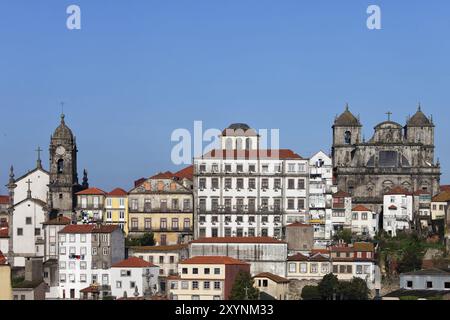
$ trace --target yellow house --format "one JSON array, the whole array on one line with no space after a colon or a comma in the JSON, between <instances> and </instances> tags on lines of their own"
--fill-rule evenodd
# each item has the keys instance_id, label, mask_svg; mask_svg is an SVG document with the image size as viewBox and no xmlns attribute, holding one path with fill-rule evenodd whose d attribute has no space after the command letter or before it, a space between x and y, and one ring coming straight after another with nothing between
<instances>
[{"instance_id":1,"label":"yellow house","mask_svg":"<svg viewBox=\"0 0 450 320\"><path fill-rule=\"evenodd\" d=\"M326 275L332 271L332 265L329 256L321 253L316 253L308 256L298 253L294 255L287 258L287 279L308 280L316 280L320 281Z\"/></svg>"},{"instance_id":2,"label":"yellow house","mask_svg":"<svg viewBox=\"0 0 450 320\"><path fill-rule=\"evenodd\" d=\"M261 292L263 292L271 296L277 300L288 300L289 284L289 280L285 278L268 272L264 272L254 276L254 286Z\"/></svg>"},{"instance_id":3,"label":"yellow house","mask_svg":"<svg viewBox=\"0 0 450 320\"><path fill-rule=\"evenodd\" d=\"M445 219L447 210L448 210L450 201L450 192L446 191L442 191L442 192L432 198L431 206L431 210L432 220L434 220Z\"/></svg>"},{"instance_id":4,"label":"yellow house","mask_svg":"<svg viewBox=\"0 0 450 320\"><path fill-rule=\"evenodd\" d=\"M158 174L150 178L144 180L128 193L129 209L128 213L129 223L128 229L131 236L141 236L146 233L153 232L156 244L161 246L185 243L193 238L193 197L192 190L187 186L174 174L170 172Z\"/></svg>"},{"instance_id":5,"label":"yellow house","mask_svg":"<svg viewBox=\"0 0 450 320\"><path fill-rule=\"evenodd\" d=\"M11 268L2 252L0 250L0 300L12 300L12 296L11 275Z\"/></svg>"},{"instance_id":6,"label":"yellow house","mask_svg":"<svg viewBox=\"0 0 450 320\"><path fill-rule=\"evenodd\" d=\"M128 234L128 193L124 190L120 188L117 188L112 191L106 195L105 206L103 221L107 224L115 224L119 225L124 232L126 237Z\"/></svg>"}]
</instances>

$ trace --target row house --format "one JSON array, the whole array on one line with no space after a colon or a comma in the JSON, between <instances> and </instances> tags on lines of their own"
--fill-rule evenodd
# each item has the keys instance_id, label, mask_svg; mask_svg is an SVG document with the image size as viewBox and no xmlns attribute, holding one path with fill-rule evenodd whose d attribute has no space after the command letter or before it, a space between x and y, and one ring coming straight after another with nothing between
<instances>
[{"instance_id":1,"label":"row house","mask_svg":"<svg viewBox=\"0 0 450 320\"><path fill-rule=\"evenodd\" d=\"M84 190L77 193L76 192L77 202L76 210L77 214L77 220L86 223L102 222L105 211L105 201L107 193L101 189L93 187Z\"/></svg>"},{"instance_id":2,"label":"row house","mask_svg":"<svg viewBox=\"0 0 450 320\"><path fill-rule=\"evenodd\" d=\"M450 189L446 188L437 195L432 199L431 206L431 212L432 218L434 222L444 221L444 229L445 241L447 250L450 250Z\"/></svg>"},{"instance_id":3,"label":"row house","mask_svg":"<svg viewBox=\"0 0 450 320\"><path fill-rule=\"evenodd\" d=\"M283 226L298 221L305 221L309 218L308 213L308 160L302 158L291 150L273 150L259 149L259 137L254 130L243 124L235 124L224 130L220 138L222 149L215 149L201 156L194 159L194 188L196 225L195 229L196 238L211 237L250 236L265 236L283 238Z\"/></svg>"},{"instance_id":4,"label":"row house","mask_svg":"<svg viewBox=\"0 0 450 320\"><path fill-rule=\"evenodd\" d=\"M169 277L169 296L171 300L229 300L230 294L237 275L241 272L250 272L250 264L230 257L222 256L197 256L183 261L179 264L178 271L178 275Z\"/></svg>"},{"instance_id":5,"label":"row house","mask_svg":"<svg viewBox=\"0 0 450 320\"><path fill-rule=\"evenodd\" d=\"M350 194L346 192L342 191L338 191L332 195L332 210L331 217L327 218L326 223L329 226L325 229L330 230L330 239L339 231L351 228L352 210L352 198Z\"/></svg>"},{"instance_id":6,"label":"row house","mask_svg":"<svg viewBox=\"0 0 450 320\"><path fill-rule=\"evenodd\" d=\"M329 255L319 252L308 254L298 253L287 258L287 279L304 280L314 280L319 281L326 275L332 272L332 266Z\"/></svg>"},{"instance_id":7,"label":"row house","mask_svg":"<svg viewBox=\"0 0 450 320\"><path fill-rule=\"evenodd\" d=\"M387 232L391 236L395 237L398 231L410 230L413 224L413 194L402 187L395 187L388 192L384 194L383 201L383 230Z\"/></svg>"},{"instance_id":8,"label":"row house","mask_svg":"<svg viewBox=\"0 0 450 320\"><path fill-rule=\"evenodd\" d=\"M193 200L192 189L181 181L170 172L161 173L144 180L129 192L129 234L132 236L141 236L146 233L152 232L158 245L164 246L184 243L192 239L193 231Z\"/></svg>"},{"instance_id":9,"label":"row house","mask_svg":"<svg viewBox=\"0 0 450 320\"><path fill-rule=\"evenodd\" d=\"M429 231L432 226L432 222L431 205L432 197L430 192L425 190L418 190L413 193L413 210L414 222L416 229L421 230L427 230Z\"/></svg>"},{"instance_id":10,"label":"row house","mask_svg":"<svg viewBox=\"0 0 450 320\"><path fill-rule=\"evenodd\" d=\"M352 214L351 227L352 233L366 238L367 239L373 239L378 232L379 216L374 212L368 208L362 205L358 205L352 209Z\"/></svg>"},{"instance_id":11,"label":"row house","mask_svg":"<svg viewBox=\"0 0 450 320\"><path fill-rule=\"evenodd\" d=\"M351 280L354 276L365 280L369 288L374 288L375 284L375 275L376 271L375 258L375 253L373 244L369 242L359 242L349 246L334 246L330 248L330 256L332 264L332 273L336 275L341 280Z\"/></svg>"},{"instance_id":12,"label":"row house","mask_svg":"<svg viewBox=\"0 0 450 320\"><path fill-rule=\"evenodd\" d=\"M111 296L111 286L109 269L114 264L124 259L125 251L125 244L124 235L121 229L116 225L103 225L86 224L82 225L69 225L63 228L59 233L59 299L80 299L80 291L86 288L90 284L99 285L103 296Z\"/></svg>"},{"instance_id":13,"label":"row house","mask_svg":"<svg viewBox=\"0 0 450 320\"><path fill-rule=\"evenodd\" d=\"M264 272L268 272L282 276L286 275L286 267L285 262L287 255L287 243L270 237L213 237L209 238L201 238L190 242L189 247L189 257L204 256L226 256L249 263L250 267L250 271L253 275Z\"/></svg>"},{"instance_id":14,"label":"row house","mask_svg":"<svg viewBox=\"0 0 450 320\"><path fill-rule=\"evenodd\" d=\"M159 288L162 293L166 293L167 289L167 279L169 276L176 275L178 271L178 263L181 261L186 260L189 256L188 244L176 244L178 245L156 246L146 246L132 247L128 249L128 255L140 258L159 267Z\"/></svg>"},{"instance_id":15,"label":"row house","mask_svg":"<svg viewBox=\"0 0 450 320\"><path fill-rule=\"evenodd\" d=\"M117 225L124 231L125 235L128 235L128 193L124 190L120 188L117 188L112 191L106 194L104 215L102 219L104 223Z\"/></svg>"},{"instance_id":16,"label":"row house","mask_svg":"<svg viewBox=\"0 0 450 320\"><path fill-rule=\"evenodd\" d=\"M258 289L260 293L260 300L265 300L263 298L263 294L267 294L270 299L281 300L288 300L289 285L290 281L289 279L270 273L264 272L266 273L260 273L253 277L254 281L254 287Z\"/></svg>"},{"instance_id":17,"label":"row house","mask_svg":"<svg viewBox=\"0 0 450 320\"><path fill-rule=\"evenodd\" d=\"M310 222L314 227L314 238L318 244L326 244L331 238L331 233L330 224L326 224L327 217L331 217L332 211L332 195L335 191L335 187L333 185L333 177L332 160L328 155L321 151L312 156L309 161L309 206Z\"/></svg>"}]
</instances>

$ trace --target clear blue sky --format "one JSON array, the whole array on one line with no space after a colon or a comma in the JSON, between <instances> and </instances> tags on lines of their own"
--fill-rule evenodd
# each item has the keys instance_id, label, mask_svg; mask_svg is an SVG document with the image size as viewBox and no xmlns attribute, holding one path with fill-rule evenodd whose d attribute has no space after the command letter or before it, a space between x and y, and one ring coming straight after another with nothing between
<instances>
[{"instance_id":1,"label":"clear blue sky","mask_svg":"<svg viewBox=\"0 0 450 320\"><path fill-rule=\"evenodd\" d=\"M91 184L107 190L117 187L129 189L135 179L162 170L176 170L170 159L170 133L177 128L192 129L194 120L204 120L204 127L223 128L233 122L245 122L255 128L281 128L281 145L307 157L319 149L330 150L331 126L336 114L341 112L348 101L354 114L360 114L366 137L371 137L374 125L386 119L385 111L393 111L393 119L403 124L408 114L413 114L420 99L425 113L435 116L437 153L443 168L443 182L450 182L450 141L447 129L450 117L450 2L446 0L420 1L368 1L232 0L152 1L48 0L44 1L0 0L0 170L1 192L5 192L9 165L14 164L17 176L35 165L35 149L39 145L45 149L45 166L47 167L49 137L59 123L60 101L66 101L66 120L76 134L79 148L79 173L86 167L89 171ZM366 9L369 4L379 4L382 10L382 31L371 31L366 28ZM66 27L66 7L77 3L82 9L82 31L69 31Z\"/></svg>"}]
</instances>

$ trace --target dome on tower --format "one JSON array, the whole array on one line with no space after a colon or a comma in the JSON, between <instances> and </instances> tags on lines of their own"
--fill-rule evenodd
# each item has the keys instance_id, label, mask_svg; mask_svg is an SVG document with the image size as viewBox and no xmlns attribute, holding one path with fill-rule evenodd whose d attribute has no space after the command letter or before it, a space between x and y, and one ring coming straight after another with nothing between
<instances>
[{"instance_id":1,"label":"dome on tower","mask_svg":"<svg viewBox=\"0 0 450 320\"><path fill-rule=\"evenodd\" d=\"M357 118L350 112L349 107L347 104L344 112L338 117L336 119L334 123L334 126L361 126L359 119Z\"/></svg>"},{"instance_id":2,"label":"dome on tower","mask_svg":"<svg viewBox=\"0 0 450 320\"><path fill-rule=\"evenodd\" d=\"M421 110L421 106L419 105L417 112L408 120L407 125L407 126L412 127L420 127L433 126L432 122L426 116Z\"/></svg>"},{"instance_id":3,"label":"dome on tower","mask_svg":"<svg viewBox=\"0 0 450 320\"><path fill-rule=\"evenodd\" d=\"M71 130L65 123L65 115L63 114L61 114L61 122L54 132L52 138L57 139L64 139L73 140L73 134Z\"/></svg>"},{"instance_id":4,"label":"dome on tower","mask_svg":"<svg viewBox=\"0 0 450 320\"><path fill-rule=\"evenodd\" d=\"M235 136L242 135L242 134L246 136L257 136L257 132L248 125L244 123L234 123L224 130L223 129L222 135L225 136Z\"/></svg>"}]
</instances>

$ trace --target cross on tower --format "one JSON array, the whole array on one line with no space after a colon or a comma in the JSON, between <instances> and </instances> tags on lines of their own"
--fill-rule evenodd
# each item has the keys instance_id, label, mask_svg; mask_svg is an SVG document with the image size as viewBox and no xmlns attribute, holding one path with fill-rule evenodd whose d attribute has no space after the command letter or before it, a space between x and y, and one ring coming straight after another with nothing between
<instances>
[{"instance_id":1,"label":"cross on tower","mask_svg":"<svg viewBox=\"0 0 450 320\"><path fill-rule=\"evenodd\" d=\"M41 156L41 152L44 151L39 147L35 150L38 154L38 161L42 160L41 159L40 154Z\"/></svg>"},{"instance_id":2,"label":"cross on tower","mask_svg":"<svg viewBox=\"0 0 450 320\"><path fill-rule=\"evenodd\" d=\"M386 113L388 117L388 121L392 120L391 119L392 112L389 111L387 112Z\"/></svg>"}]
</instances>

